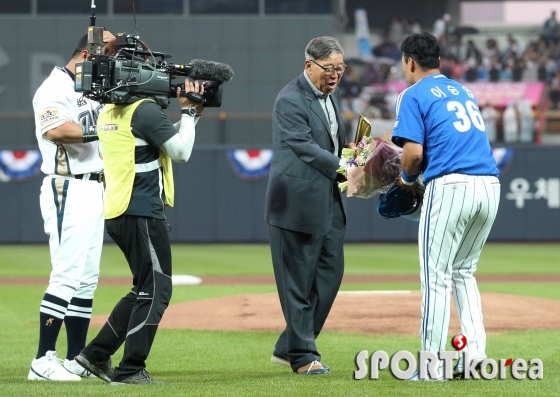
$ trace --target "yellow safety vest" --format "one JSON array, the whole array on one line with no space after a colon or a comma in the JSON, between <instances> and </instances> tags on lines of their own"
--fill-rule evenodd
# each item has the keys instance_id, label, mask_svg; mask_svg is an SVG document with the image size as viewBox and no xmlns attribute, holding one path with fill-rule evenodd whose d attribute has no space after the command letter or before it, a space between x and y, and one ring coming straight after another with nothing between
<instances>
[{"instance_id":1,"label":"yellow safety vest","mask_svg":"<svg viewBox=\"0 0 560 397\"><path fill-rule=\"evenodd\" d=\"M136 139L132 133L131 126L132 117L137 107L143 102L150 99L142 99L132 104L123 106L111 104L105 105L99 115L97 123L97 131L102 149L106 187L105 191L104 214L104 219L113 219L123 214L129 206L136 172L135 153ZM174 186L171 160L161 149L159 159L163 168L163 177L165 197L165 205L174 206Z\"/></svg>"}]
</instances>

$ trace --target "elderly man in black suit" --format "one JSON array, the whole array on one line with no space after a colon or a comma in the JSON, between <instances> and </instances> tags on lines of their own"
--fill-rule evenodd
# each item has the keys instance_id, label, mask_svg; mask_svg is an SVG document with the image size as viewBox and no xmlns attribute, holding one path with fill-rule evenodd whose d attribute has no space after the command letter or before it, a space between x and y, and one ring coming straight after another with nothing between
<instances>
[{"instance_id":1,"label":"elderly man in black suit","mask_svg":"<svg viewBox=\"0 0 560 397\"><path fill-rule=\"evenodd\" d=\"M274 272L281 305L287 325L276 344L270 361L291 367L295 373L307 375L329 374L331 368L322 364L315 341L325 322L341 283L344 267L343 242L346 225L346 198L339 190L337 172L341 151L345 143L344 123L340 116L341 109L338 85L346 68L343 60L344 52L337 40L331 37L319 37L311 40L305 48L304 72L280 91L274 103L272 133L274 152L266 196L265 218L269 225L269 236Z\"/></svg>"}]
</instances>

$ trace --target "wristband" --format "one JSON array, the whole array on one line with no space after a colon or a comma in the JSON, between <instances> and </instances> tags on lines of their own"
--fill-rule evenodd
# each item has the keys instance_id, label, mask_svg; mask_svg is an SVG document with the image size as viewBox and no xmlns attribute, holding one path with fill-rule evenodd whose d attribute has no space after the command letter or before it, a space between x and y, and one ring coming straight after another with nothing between
<instances>
[{"instance_id":1,"label":"wristband","mask_svg":"<svg viewBox=\"0 0 560 397\"><path fill-rule=\"evenodd\" d=\"M419 174L414 175L410 175L408 174L403 170L402 169L400 176L401 182L405 185L409 186L414 184L417 179L419 175Z\"/></svg>"},{"instance_id":2,"label":"wristband","mask_svg":"<svg viewBox=\"0 0 560 397\"><path fill-rule=\"evenodd\" d=\"M83 143L87 143L99 140L99 138L97 134L96 127L82 125L83 140L82 141Z\"/></svg>"}]
</instances>

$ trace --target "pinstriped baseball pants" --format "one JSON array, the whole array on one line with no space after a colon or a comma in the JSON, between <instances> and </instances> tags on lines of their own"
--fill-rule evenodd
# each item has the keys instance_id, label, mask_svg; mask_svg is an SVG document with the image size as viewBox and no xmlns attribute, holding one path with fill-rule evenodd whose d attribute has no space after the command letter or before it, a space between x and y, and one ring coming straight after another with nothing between
<instances>
[{"instance_id":1,"label":"pinstriped baseball pants","mask_svg":"<svg viewBox=\"0 0 560 397\"><path fill-rule=\"evenodd\" d=\"M450 313L450 294L452 294L460 320L462 334L467 337L467 350L473 355L485 356L486 342L480 295L474 275L483 246L486 241L497 213L500 195L500 184L498 178L491 176L475 176L459 174L450 174L430 181L426 188L419 226L419 250L422 298L422 319L420 331L422 350L436 352L446 350Z\"/></svg>"},{"instance_id":2,"label":"pinstriped baseball pants","mask_svg":"<svg viewBox=\"0 0 560 397\"><path fill-rule=\"evenodd\" d=\"M98 281L104 229L103 211L104 189L103 184L94 181L45 176L41 187L40 202L41 211L44 221L44 230L49 236L49 242L52 266L49 283L46 293L70 302L72 298L93 299Z\"/></svg>"}]
</instances>

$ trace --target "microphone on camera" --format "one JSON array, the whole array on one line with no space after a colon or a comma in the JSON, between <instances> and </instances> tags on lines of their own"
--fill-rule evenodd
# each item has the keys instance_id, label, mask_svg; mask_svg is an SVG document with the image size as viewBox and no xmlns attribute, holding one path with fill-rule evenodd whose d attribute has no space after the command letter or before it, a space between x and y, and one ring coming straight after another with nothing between
<instances>
[{"instance_id":1,"label":"microphone on camera","mask_svg":"<svg viewBox=\"0 0 560 397\"><path fill-rule=\"evenodd\" d=\"M207 61L200 59L194 59L187 65L176 65L172 64L170 65L174 70L187 72L187 76L194 80L207 80L216 81L220 83L223 83L232 79L233 75L233 71L230 66L223 63L211 61Z\"/></svg>"},{"instance_id":2,"label":"microphone on camera","mask_svg":"<svg viewBox=\"0 0 560 397\"><path fill-rule=\"evenodd\" d=\"M188 76L194 80L207 80L216 81L221 83L230 81L234 75L233 71L229 65L219 62L202 60L198 59L194 59L189 63L190 69Z\"/></svg>"}]
</instances>

